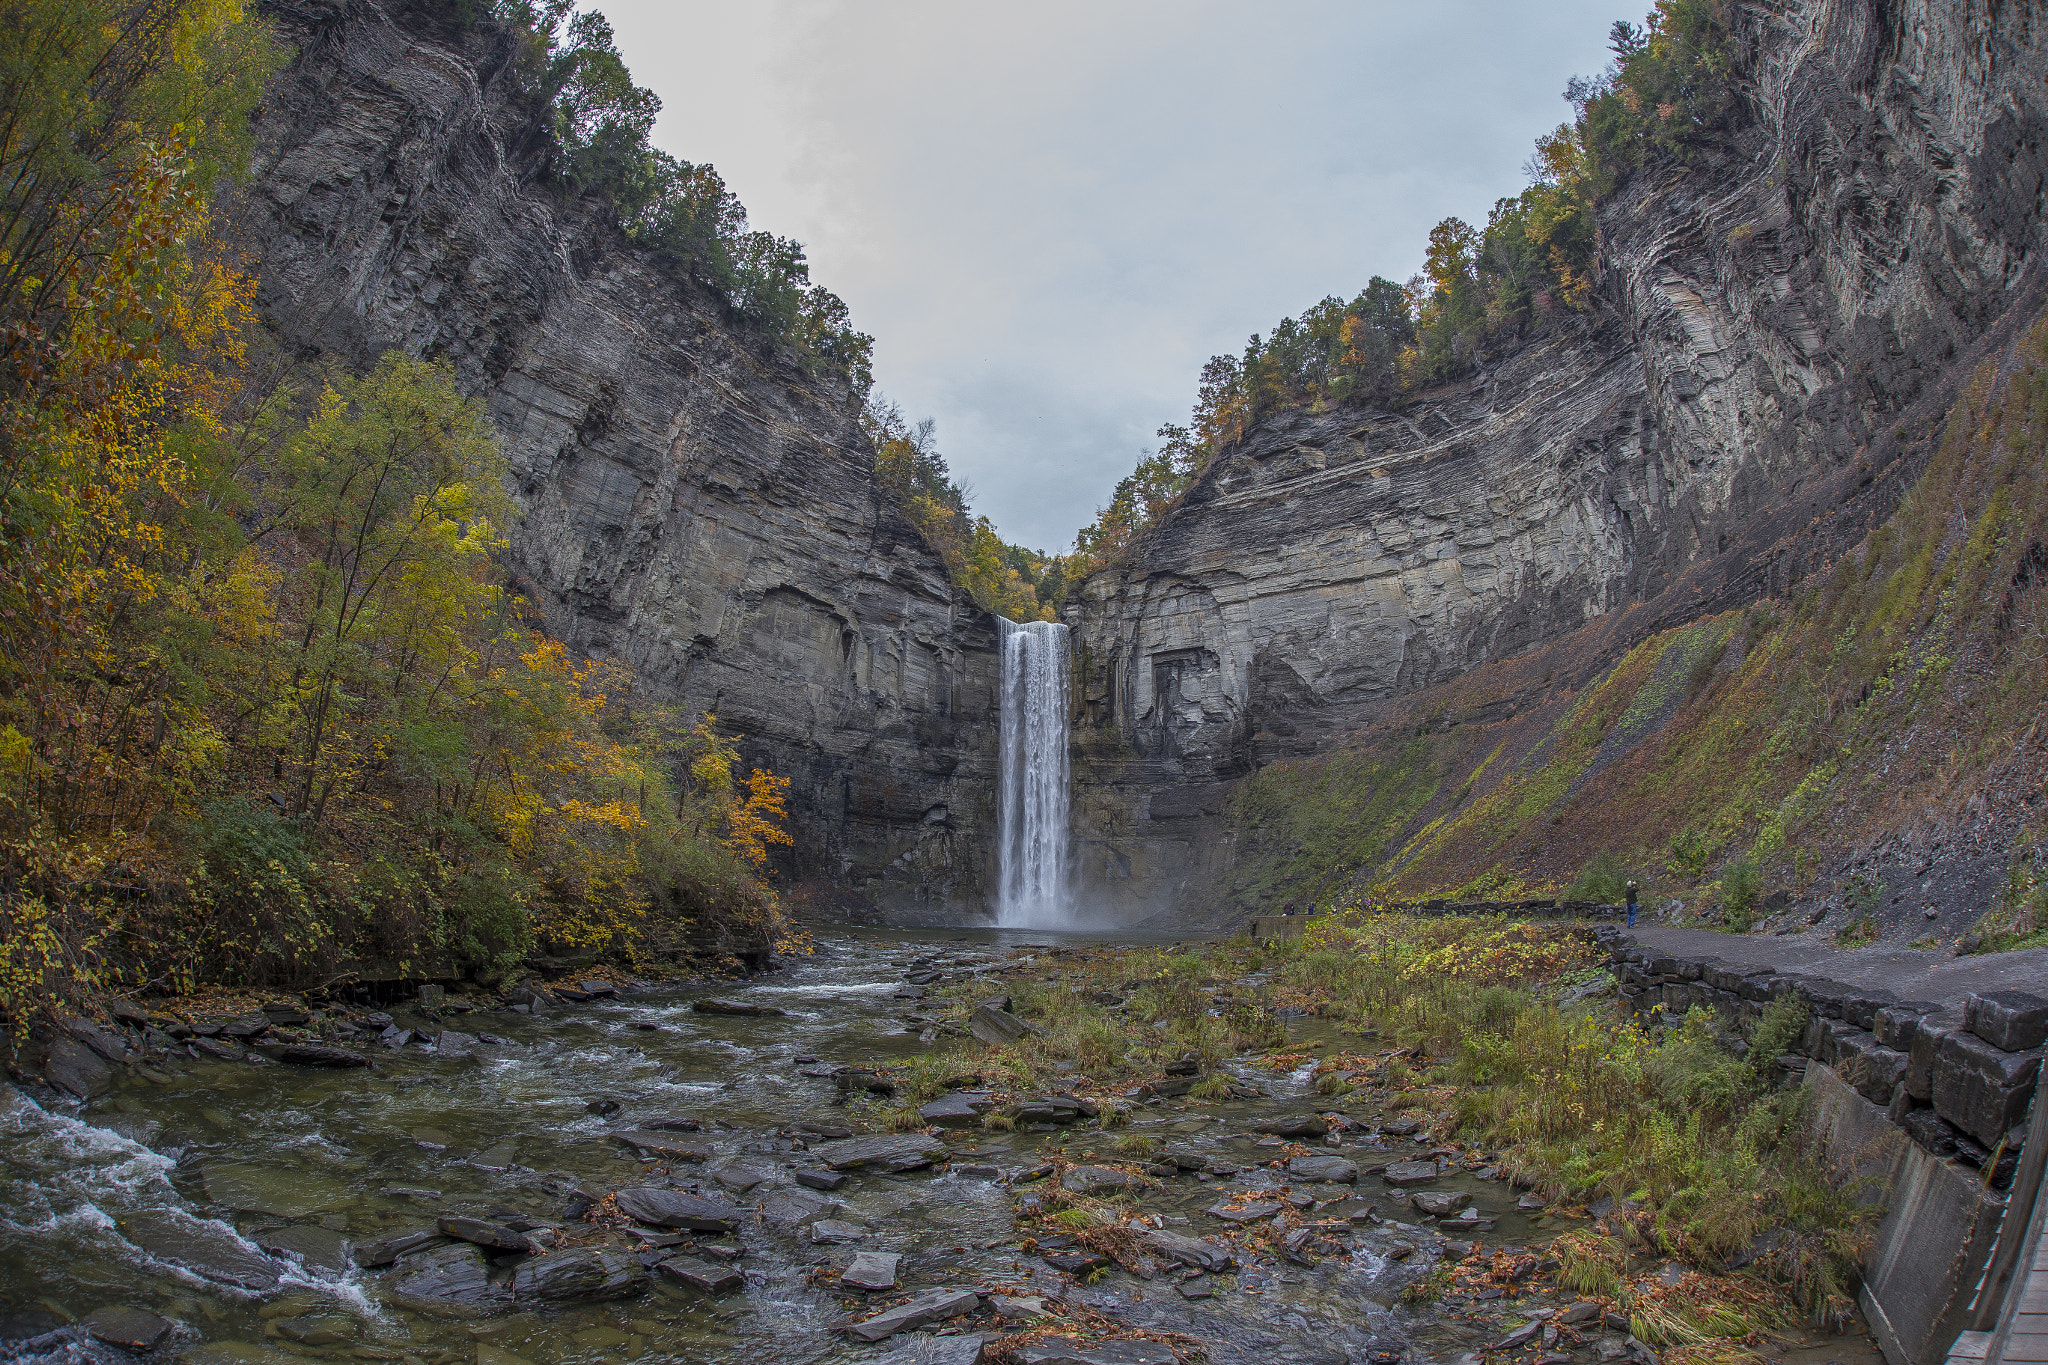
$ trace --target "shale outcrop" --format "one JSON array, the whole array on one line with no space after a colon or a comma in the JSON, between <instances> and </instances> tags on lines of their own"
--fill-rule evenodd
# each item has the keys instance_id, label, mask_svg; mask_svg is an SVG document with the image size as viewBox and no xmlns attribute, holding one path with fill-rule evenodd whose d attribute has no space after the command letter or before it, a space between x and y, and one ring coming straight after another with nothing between
<instances>
[{"instance_id":1,"label":"shale outcrop","mask_svg":"<svg viewBox=\"0 0 2048 1365\"><path fill-rule=\"evenodd\" d=\"M744 736L743 757L790 778L795 844L783 882L814 881L899 913L975 914L993 823L995 624L950 585L938 557L878 489L855 395L843 379L811 375L734 318L716 293L627 243L596 202L567 198L544 177L543 109L513 75L515 35L490 24L451 30L433 6L282 0L267 10L297 54L267 91L254 174L233 226L260 277L262 313L292 351L361 366L389 347L451 360L466 388L483 397L509 457L523 520L511 530L510 568L550 631L581 653L631 664L645 693L686 716L707 711Z\"/></svg>"},{"instance_id":2,"label":"shale outcrop","mask_svg":"<svg viewBox=\"0 0 2048 1365\"><path fill-rule=\"evenodd\" d=\"M1741 11L1744 124L1692 161L1649 166L1601 206L1604 272L1591 314L1556 324L1464 381L1387 411L1293 412L1265 422L1222 456L1124 569L1096 576L1070 611L1078 648L1077 832L1085 893L1134 915L1212 903L1233 862L1227 809L1234 781L1273 759L1309 753L1390 713L1387 706L1490 662L1588 638L1548 683L1569 688L1651 631L1787 590L1884 520L1927 460L1934 428L1978 363L2040 312L2048 114L2048 34L2023 7L1849 0Z\"/></svg>"}]
</instances>

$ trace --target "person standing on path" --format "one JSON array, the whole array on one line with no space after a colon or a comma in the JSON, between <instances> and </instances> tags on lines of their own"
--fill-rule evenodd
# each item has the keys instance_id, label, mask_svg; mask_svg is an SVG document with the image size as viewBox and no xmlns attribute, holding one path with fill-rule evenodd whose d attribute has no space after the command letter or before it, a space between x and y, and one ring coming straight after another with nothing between
<instances>
[{"instance_id":1,"label":"person standing on path","mask_svg":"<svg viewBox=\"0 0 2048 1365\"><path fill-rule=\"evenodd\" d=\"M1626 886L1626 898L1627 926L1632 928L1635 924L1638 905L1638 882L1634 879L1630 879Z\"/></svg>"}]
</instances>

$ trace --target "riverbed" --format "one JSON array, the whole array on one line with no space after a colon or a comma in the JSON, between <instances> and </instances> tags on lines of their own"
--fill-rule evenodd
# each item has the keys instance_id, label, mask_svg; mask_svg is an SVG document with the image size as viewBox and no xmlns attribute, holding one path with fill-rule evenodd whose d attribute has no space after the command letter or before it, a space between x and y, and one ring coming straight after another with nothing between
<instances>
[{"instance_id":1,"label":"riverbed","mask_svg":"<svg viewBox=\"0 0 2048 1365\"><path fill-rule=\"evenodd\" d=\"M1048 935L873 932L823 937L814 955L748 981L646 986L524 1014L499 1005L459 1014L386 1004L391 1029L456 1030L448 1046L365 1047L374 1067L330 1069L160 1052L118 1069L114 1090L84 1105L1 1091L0 1332L15 1355L54 1360L182 1359L188 1365L285 1365L304 1360L392 1361L400 1365L584 1365L600 1361L858 1362L947 1343L947 1335L1051 1331L1145 1347L1223 1362L1447 1361L1484 1347L1544 1302L1509 1284L1483 1304L1403 1301L1453 1260L1539 1263L1540 1243L1571 1222L1415 1133L1396 1135L1341 1121L1311 1148L1357 1168L1344 1184L1292 1177L1272 1118L1330 1111L1305 1066L1281 1072L1225 1063L1250 1097L1209 1104L1133 1095L1127 1133L1151 1136L1209 1167L1130 1190L1138 1228L1225 1245L1245 1225L1211 1210L1248 1204L1318 1230L1293 1253L1239 1250L1229 1265L1080 1268L1042 1225L1028 1241L1015 1220L1044 1187L1049 1156L1076 1148L1071 1124L943 1131L945 1159L919 1169L854 1168L835 1189L820 1154L874 1124L830 1074L836 1066L883 1067L924 1054L938 1041L905 977L968 982L1047 959ZM630 1270L600 1301L536 1301L511 1294L522 1265L562 1255L564 1246L599 1251ZM969 1317L868 1343L842 1329L922 1291L944 1286L981 1293ZM606 1199L633 1188L691 1193L731 1209L729 1232L637 1227ZM1466 1223L1436 1225L1383 1177L1388 1163L1443 1158L1435 1189L1466 1195ZM77 1325L110 1306L142 1310L176 1325L143 1352L110 1347ZM451 1250L489 1265L470 1300L438 1302L417 1292L425 1259ZM447 1218L470 1218L534 1238L527 1248L477 1248L436 1235ZM892 1289L851 1290L837 1278L864 1251L898 1256ZM656 1268L676 1256L729 1282L711 1290ZM1301 1044L1335 1042L1333 1025L1307 1017L1286 1024ZM784 1011L764 1017L697 1012L705 997ZM1613 1334L1561 1356L1595 1363L1620 1347ZM1867 1351L1814 1356L1863 1365ZM412 1243L384 1265L376 1248Z\"/></svg>"}]
</instances>

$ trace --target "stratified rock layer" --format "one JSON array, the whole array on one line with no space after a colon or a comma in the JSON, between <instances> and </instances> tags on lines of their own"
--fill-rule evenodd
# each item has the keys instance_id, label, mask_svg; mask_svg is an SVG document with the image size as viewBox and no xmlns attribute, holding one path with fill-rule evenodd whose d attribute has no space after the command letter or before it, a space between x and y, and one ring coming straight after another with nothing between
<instances>
[{"instance_id":1,"label":"stratified rock layer","mask_svg":"<svg viewBox=\"0 0 2048 1365\"><path fill-rule=\"evenodd\" d=\"M592 202L564 200L546 184L541 111L512 75L512 36L490 24L452 32L427 13L354 1L286 0L269 11L299 53L266 96L254 180L235 222L259 269L263 313L291 347L361 365L389 347L451 360L466 388L482 395L508 455L523 520L511 530L510 563L551 631L581 653L631 664L648 695L744 735L743 758L790 777L796 843L786 873L825 880L901 914L976 914L994 814L994 622L952 589L934 552L877 489L854 395L843 380L812 376L730 318L718 297L626 243Z\"/></svg>"},{"instance_id":2,"label":"stratified rock layer","mask_svg":"<svg viewBox=\"0 0 2048 1365\"><path fill-rule=\"evenodd\" d=\"M2019 6L1985 11L1958 0L1879 6L1854 0L1738 12L1745 113L1730 137L1683 165L1653 164L1601 207L1605 272L1590 316L1561 320L1472 378L1389 411L1288 412L1263 423L1218 461L1123 570L1096 576L1070 611L1080 669L1076 807L1083 897L1129 915L1212 904L1230 889L1227 803L1233 781L1274 758L1311 752L1376 717L1375 706L1634 609L1598 643L1606 658L1651 630L1787 588L1884 518L1925 461L1928 433L1983 353L2039 309L2043 176L2048 173L2048 33Z\"/></svg>"}]
</instances>

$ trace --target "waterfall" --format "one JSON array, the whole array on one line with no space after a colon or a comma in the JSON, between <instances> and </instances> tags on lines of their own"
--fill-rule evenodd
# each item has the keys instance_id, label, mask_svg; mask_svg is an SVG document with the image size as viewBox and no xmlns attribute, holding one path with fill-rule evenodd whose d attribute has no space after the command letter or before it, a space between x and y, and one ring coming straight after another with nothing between
<instances>
[{"instance_id":1,"label":"waterfall","mask_svg":"<svg viewBox=\"0 0 2048 1365\"><path fill-rule=\"evenodd\" d=\"M1068 883L1068 628L1049 622L1016 623L1000 617L1002 633L999 800L999 876L996 923L1005 927L1063 928L1073 921Z\"/></svg>"}]
</instances>

